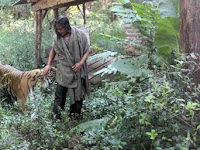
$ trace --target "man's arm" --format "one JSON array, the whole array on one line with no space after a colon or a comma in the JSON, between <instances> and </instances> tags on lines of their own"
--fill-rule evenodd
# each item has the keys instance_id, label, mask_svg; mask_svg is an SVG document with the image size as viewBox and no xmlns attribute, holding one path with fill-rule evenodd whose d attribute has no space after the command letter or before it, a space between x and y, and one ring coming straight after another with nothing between
<instances>
[{"instance_id":1,"label":"man's arm","mask_svg":"<svg viewBox=\"0 0 200 150\"><path fill-rule=\"evenodd\" d=\"M52 63L55 57L56 53L54 49L52 48L50 52L48 61L47 65L52 65Z\"/></svg>"},{"instance_id":2,"label":"man's arm","mask_svg":"<svg viewBox=\"0 0 200 150\"><path fill-rule=\"evenodd\" d=\"M56 54L55 50L52 48L50 52L48 62L44 69L43 70L43 75L46 76L47 76L48 71L51 69L51 66Z\"/></svg>"}]
</instances>

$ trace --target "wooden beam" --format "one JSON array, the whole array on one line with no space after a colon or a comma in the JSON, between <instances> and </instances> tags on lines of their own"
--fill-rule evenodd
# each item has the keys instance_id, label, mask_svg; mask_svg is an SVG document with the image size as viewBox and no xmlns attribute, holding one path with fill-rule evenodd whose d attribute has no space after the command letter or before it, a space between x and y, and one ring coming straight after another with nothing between
<instances>
[{"instance_id":1,"label":"wooden beam","mask_svg":"<svg viewBox=\"0 0 200 150\"><path fill-rule=\"evenodd\" d=\"M42 34L42 10L38 11L36 13L36 43L35 58L35 68L39 68L41 60L41 42L42 38L41 40Z\"/></svg>"},{"instance_id":2,"label":"wooden beam","mask_svg":"<svg viewBox=\"0 0 200 150\"><path fill-rule=\"evenodd\" d=\"M51 8L57 5L60 5L74 1L76 0L41 0L39 1L35 4L32 6L33 10L37 11L40 10Z\"/></svg>"},{"instance_id":3,"label":"wooden beam","mask_svg":"<svg viewBox=\"0 0 200 150\"><path fill-rule=\"evenodd\" d=\"M41 8L39 3L41 3L41 1L46 1L44 0L42 0L40 1L34 5L32 6L33 10L38 11L36 10L48 9L57 8L68 7L76 5L83 4L85 2L89 2L94 1L96 0L83 0L85 1L81 0L67 0L69 1L65 0L66 1L68 2L63 3L57 2L60 0L55 0L53 1L54 5L52 3L47 5L47 2L43 2L45 3L43 4L47 6L43 6ZM50 3L49 1L50 0L45 0L48 1L48 3Z\"/></svg>"},{"instance_id":4,"label":"wooden beam","mask_svg":"<svg viewBox=\"0 0 200 150\"><path fill-rule=\"evenodd\" d=\"M36 3L40 0L27 0L28 3Z\"/></svg>"}]
</instances>

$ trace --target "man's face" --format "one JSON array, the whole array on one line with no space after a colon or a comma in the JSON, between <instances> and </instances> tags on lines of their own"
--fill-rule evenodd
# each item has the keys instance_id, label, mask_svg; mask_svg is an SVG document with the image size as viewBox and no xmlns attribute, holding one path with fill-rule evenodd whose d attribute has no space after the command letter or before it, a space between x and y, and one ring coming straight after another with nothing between
<instances>
[{"instance_id":1,"label":"man's face","mask_svg":"<svg viewBox=\"0 0 200 150\"><path fill-rule=\"evenodd\" d=\"M63 37L68 34L68 33L62 25L58 24L56 24L56 29L59 34Z\"/></svg>"}]
</instances>

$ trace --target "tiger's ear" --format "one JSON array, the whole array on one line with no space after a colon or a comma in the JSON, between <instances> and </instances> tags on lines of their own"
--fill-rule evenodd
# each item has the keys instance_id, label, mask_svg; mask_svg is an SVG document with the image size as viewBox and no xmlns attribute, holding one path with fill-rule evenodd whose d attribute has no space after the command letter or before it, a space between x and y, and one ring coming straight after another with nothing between
<instances>
[{"instance_id":1,"label":"tiger's ear","mask_svg":"<svg viewBox=\"0 0 200 150\"><path fill-rule=\"evenodd\" d=\"M43 70L45 69L40 69L40 76L44 78L45 76L43 74Z\"/></svg>"},{"instance_id":2,"label":"tiger's ear","mask_svg":"<svg viewBox=\"0 0 200 150\"><path fill-rule=\"evenodd\" d=\"M51 67L51 70L50 71L56 72L58 70L54 67Z\"/></svg>"}]
</instances>

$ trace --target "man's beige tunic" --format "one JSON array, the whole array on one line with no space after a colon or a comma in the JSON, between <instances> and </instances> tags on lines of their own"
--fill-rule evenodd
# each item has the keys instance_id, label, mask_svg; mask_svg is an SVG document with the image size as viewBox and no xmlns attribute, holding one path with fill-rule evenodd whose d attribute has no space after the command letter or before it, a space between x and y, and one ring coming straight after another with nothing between
<instances>
[{"instance_id":1,"label":"man's beige tunic","mask_svg":"<svg viewBox=\"0 0 200 150\"><path fill-rule=\"evenodd\" d=\"M80 72L74 72L72 68L73 65L81 61L82 58L85 53L89 50L89 46L87 38L85 34L81 31L76 28L72 28L71 34L70 36L67 43L63 37L58 38L55 34L53 38L53 43L52 47L53 47L58 57L57 71L56 76L57 83L63 86L68 88L69 96L70 94L71 104L74 104L75 100L79 100L84 99L85 95L90 93L89 92L89 83L88 79L87 66L86 61L82 67Z\"/></svg>"}]
</instances>

